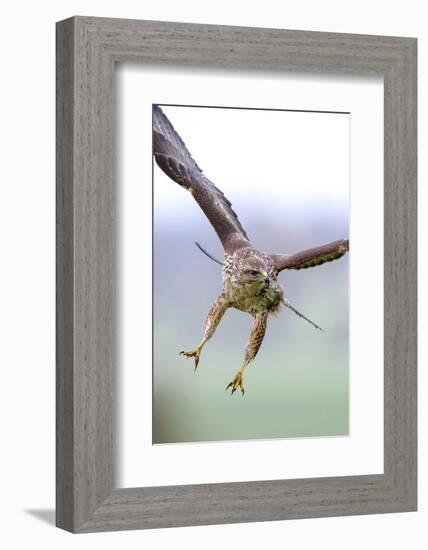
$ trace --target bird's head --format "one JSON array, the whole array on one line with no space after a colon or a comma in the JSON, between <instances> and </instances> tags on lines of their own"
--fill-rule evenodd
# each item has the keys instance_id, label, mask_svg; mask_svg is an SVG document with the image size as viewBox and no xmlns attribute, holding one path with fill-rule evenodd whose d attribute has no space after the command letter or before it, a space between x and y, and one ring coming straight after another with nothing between
<instances>
[{"instance_id":1,"label":"bird's head","mask_svg":"<svg viewBox=\"0 0 428 550\"><path fill-rule=\"evenodd\" d=\"M252 254L242 259L238 266L240 283L257 291L258 291L276 284L276 275L273 263L269 257L265 255Z\"/></svg>"}]
</instances>

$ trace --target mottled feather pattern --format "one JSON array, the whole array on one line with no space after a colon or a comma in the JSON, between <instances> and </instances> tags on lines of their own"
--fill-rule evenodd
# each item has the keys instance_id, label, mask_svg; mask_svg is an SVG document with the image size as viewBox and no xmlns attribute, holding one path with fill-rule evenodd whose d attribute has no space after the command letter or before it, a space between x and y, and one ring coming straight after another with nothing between
<instances>
[{"instance_id":1,"label":"mottled feather pattern","mask_svg":"<svg viewBox=\"0 0 428 550\"><path fill-rule=\"evenodd\" d=\"M252 326L248 342L245 351L244 362L247 364L255 358L259 350L264 338L267 326L268 312L263 312L255 317L255 320Z\"/></svg>"},{"instance_id":2,"label":"mottled feather pattern","mask_svg":"<svg viewBox=\"0 0 428 550\"><path fill-rule=\"evenodd\" d=\"M276 268L280 271L284 269L292 269L296 270L319 266L327 262L330 262L340 258L349 251L349 240L340 240L330 243L309 249L290 255L275 255L274 257Z\"/></svg>"},{"instance_id":3,"label":"mottled feather pattern","mask_svg":"<svg viewBox=\"0 0 428 550\"><path fill-rule=\"evenodd\" d=\"M223 270L224 291L232 307L250 314L254 316L264 311L274 314L278 313L284 298L284 290L277 280L278 272L270 255L263 253L252 247L247 247L236 251L233 255L226 255ZM261 279L257 278L254 282L246 280L244 275L246 271L253 268L263 274ZM264 282L267 278L269 283Z\"/></svg>"}]
</instances>

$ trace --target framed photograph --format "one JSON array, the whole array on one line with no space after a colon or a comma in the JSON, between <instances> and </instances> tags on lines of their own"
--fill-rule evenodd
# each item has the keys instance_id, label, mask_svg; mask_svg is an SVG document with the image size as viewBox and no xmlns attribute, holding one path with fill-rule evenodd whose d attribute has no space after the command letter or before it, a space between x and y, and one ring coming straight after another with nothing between
<instances>
[{"instance_id":1,"label":"framed photograph","mask_svg":"<svg viewBox=\"0 0 428 550\"><path fill-rule=\"evenodd\" d=\"M416 39L99 18L75 17L57 23L57 526L73 532L86 532L410 511L417 507L416 407Z\"/></svg>"}]
</instances>

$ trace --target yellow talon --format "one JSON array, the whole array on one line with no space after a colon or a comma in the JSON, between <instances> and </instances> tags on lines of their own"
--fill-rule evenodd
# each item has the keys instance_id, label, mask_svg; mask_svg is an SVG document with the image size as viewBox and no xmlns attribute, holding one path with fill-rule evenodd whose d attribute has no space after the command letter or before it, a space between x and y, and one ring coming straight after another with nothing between
<instances>
[{"instance_id":1,"label":"yellow talon","mask_svg":"<svg viewBox=\"0 0 428 550\"><path fill-rule=\"evenodd\" d=\"M242 371L238 371L233 380L228 385L226 388L227 391L230 387L232 388L231 393L232 396L234 393L238 388L239 387L241 391L242 396L245 392L243 384L243 376Z\"/></svg>"},{"instance_id":2,"label":"yellow talon","mask_svg":"<svg viewBox=\"0 0 428 550\"><path fill-rule=\"evenodd\" d=\"M182 355L188 358L193 357L195 358L195 366L194 368L195 372L198 366L201 350L202 348L199 346L197 347L191 351L187 352L183 351L180 352L180 355Z\"/></svg>"}]
</instances>

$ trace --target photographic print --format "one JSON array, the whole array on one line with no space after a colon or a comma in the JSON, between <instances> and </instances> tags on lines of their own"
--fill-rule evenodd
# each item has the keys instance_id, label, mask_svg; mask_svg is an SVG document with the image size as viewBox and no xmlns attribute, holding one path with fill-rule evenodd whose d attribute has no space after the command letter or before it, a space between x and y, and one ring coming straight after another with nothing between
<instances>
[{"instance_id":1,"label":"photographic print","mask_svg":"<svg viewBox=\"0 0 428 550\"><path fill-rule=\"evenodd\" d=\"M57 526L75 532L167 527L416 510L416 327L414 278L416 258L416 40L402 37L362 36L281 30L76 17L58 23L57 46L57 288Z\"/></svg>"},{"instance_id":2,"label":"photographic print","mask_svg":"<svg viewBox=\"0 0 428 550\"><path fill-rule=\"evenodd\" d=\"M349 431L348 345L349 157L349 113L335 112L153 105L153 258L153 341L153 443L166 443L346 435Z\"/></svg>"}]
</instances>

